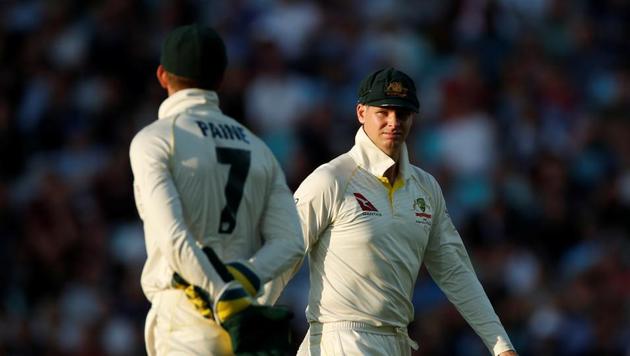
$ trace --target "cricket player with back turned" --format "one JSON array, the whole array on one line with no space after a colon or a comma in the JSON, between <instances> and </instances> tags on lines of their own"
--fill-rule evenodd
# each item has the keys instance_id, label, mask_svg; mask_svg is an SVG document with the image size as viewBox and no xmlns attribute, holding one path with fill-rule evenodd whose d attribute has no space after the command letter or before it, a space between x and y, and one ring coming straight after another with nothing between
<instances>
[{"instance_id":1,"label":"cricket player with back turned","mask_svg":"<svg viewBox=\"0 0 630 356\"><path fill-rule=\"evenodd\" d=\"M294 195L301 221L309 260L311 286L307 311L310 327L297 355L374 355L405 356L418 346L408 335L406 327L413 319L414 313L411 301L415 282L422 263L426 265L431 276L482 340L492 355L508 356L517 354L476 276L462 241L447 212L443 195L437 181L428 173L410 163L405 141L419 106L414 82L406 74L392 67L371 73L360 83L356 116L362 125L356 134L354 147L348 152L317 168L300 186Z\"/></svg>"},{"instance_id":2,"label":"cricket player with back turned","mask_svg":"<svg viewBox=\"0 0 630 356\"><path fill-rule=\"evenodd\" d=\"M287 350L290 312L285 309L256 305L253 298L260 294L261 286L301 262L304 252L303 240L294 201L279 165L266 145L244 126L221 112L217 92L228 63L224 43L214 30L200 25L181 26L168 34L164 43L156 78L169 95L160 106L157 120L140 131L131 142L130 153L137 207L144 224L147 255L141 278L142 289L152 305L144 327L148 355L229 355L250 352L260 355L279 355Z\"/></svg>"}]
</instances>

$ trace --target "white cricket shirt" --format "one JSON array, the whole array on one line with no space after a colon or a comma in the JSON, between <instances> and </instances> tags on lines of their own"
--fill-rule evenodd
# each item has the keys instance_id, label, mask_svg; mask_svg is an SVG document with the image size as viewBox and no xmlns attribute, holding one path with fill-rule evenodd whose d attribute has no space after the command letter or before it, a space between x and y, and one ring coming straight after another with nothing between
<instances>
[{"instance_id":1,"label":"white cricket shirt","mask_svg":"<svg viewBox=\"0 0 630 356\"><path fill-rule=\"evenodd\" d=\"M359 321L378 326L384 325L406 327L413 319L414 313L411 301L415 283L421 264L425 263L432 277L470 325L480 336L490 351L497 354L512 348L508 337L476 276L462 241L447 212L442 192L436 180L428 173L409 163L407 149L403 146L400 159L398 180L392 188L383 175L395 162L377 147L360 127L355 139L355 145L350 151L319 167L303 182L294 195L301 221L309 258L311 288L307 310L307 320L316 322Z\"/></svg>"},{"instance_id":2,"label":"white cricket shirt","mask_svg":"<svg viewBox=\"0 0 630 356\"><path fill-rule=\"evenodd\" d=\"M143 221L148 258L143 269L141 282L144 292L150 301L156 292L170 287L172 275L175 270L189 282L206 289L214 299L224 284L201 250L200 246L210 246L223 261L247 260L264 283L300 261L304 252L303 240L293 199L280 166L266 145L245 127L220 111L216 92L197 89L187 89L176 92L164 101L159 109L159 119L141 130L132 141L130 151L137 208Z\"/></svg>"}]
</instances>

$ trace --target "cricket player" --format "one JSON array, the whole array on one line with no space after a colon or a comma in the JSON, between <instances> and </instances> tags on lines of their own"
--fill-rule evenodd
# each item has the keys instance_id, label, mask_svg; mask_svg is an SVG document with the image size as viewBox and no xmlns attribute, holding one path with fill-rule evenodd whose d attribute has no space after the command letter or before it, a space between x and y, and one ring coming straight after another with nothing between
<instances>
[{"instance_id":1,"label":"cricket player","mask_svg":"<svg viewBox=\"0 0 630 356\"><path fill-rule=\"evenodd\" d=\"M413 319L414 312L411 300L417 275L423 261L434 280L480 337L493 355L517 355L476 276L462 241L447 212L443 195L437 181L428 173L410 163L405 141L419 106L414 83L407 75L392 67L369 74L360 84L356 114L361 126L356 134L354 147L348 152L319 167L303 182L294 195L300 217L309 259L311 290L306 314L310 327L297 355L410 355L418 346L408 335L406 327Z\"/></svg>"},{"instance_id":2,"label":"cricket player","mask_svg":"<svg viewBox=\"0 0 630 356\"><path fill-rule=\"evenodd\" d=\"M148 256L142 272L141 283L144 292L151 304L145 327L146 348L149 355L231 355L235 350L232 329L237 330L248 320L257 320L258 325L248 325L255 337L264 336L276 329L265 324L269 319L269 310L254 306L253 297L258 296L262 285L299 263L304 255L303 239L293 198L278 163L266 145L244 126L221 112L216 91L222 81L227 62L224 42L213 29L197 25L178 27L168 35L163 45L160 64L157 69L157 79L169 96L159 107L158 120L141 130L132 141L130 151L137 208L143 222ZM239 342L246 343L253 339L237 335Z\"/></svg>"}]
</instances>

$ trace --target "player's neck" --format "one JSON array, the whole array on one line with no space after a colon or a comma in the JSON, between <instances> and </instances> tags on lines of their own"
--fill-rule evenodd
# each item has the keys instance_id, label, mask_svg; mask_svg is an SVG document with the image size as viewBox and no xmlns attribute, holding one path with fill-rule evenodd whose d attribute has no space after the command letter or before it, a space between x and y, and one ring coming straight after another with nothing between
<instances>
[{"instance_id":1,"label":"player's neck","mask_svg":"<svg viewBox=\"0 0 630 356\"><path fill-rule=\"evenodd\" d=\"M384 177L386 177L391 185L393 186L397 178L399 171L399 166L398 162L392 166L384 172Z\"/></svg>"}]
</instances>

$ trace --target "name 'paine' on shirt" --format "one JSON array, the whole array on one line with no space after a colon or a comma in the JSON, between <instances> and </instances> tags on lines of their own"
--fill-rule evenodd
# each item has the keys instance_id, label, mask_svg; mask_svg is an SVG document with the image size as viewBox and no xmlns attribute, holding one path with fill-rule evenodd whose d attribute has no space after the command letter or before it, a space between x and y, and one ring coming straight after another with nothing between
<instances>
[{"instance_id":1,"label":"name 'paine' on shirt","mask_svg":"<svg viewBox=\"0 0 630 356\"><path fill-rule=\"evenodd\" d=\"M197 120L195 121L204 137L208 137L209 133L213 138L236 140L249 144L250 142L242 127L236 125L224 124L217 124L210 122L205 122Z\"/></svg>"}]
</instances>

